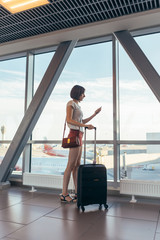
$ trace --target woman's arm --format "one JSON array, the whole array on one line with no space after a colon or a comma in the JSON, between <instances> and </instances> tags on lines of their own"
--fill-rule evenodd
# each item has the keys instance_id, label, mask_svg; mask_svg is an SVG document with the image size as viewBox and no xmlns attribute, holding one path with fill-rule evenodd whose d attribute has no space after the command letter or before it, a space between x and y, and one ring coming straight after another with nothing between
<instances>
[{"instance_id":1,"label":"woman's arm","mask_svg":"<svg viewBox=\"0 0 160 240\"><path fill-rule=\"evenodd\" d=\"M89 129L93 129L94 127L94 126L90 124L88 125L84 124L86 123L81 123L77 121L73 120L72 116L73 118L73 107L71 106L67 106L67 115L66 119L67 123L77 126L82 127L88 127Z\"/></svg>"},{"instance_id":2,"label":"woman's arm","mask_svg":"<svg viewBox=\"0 0 160 240\"><path fill-rule=\"evenodd\" d=\"M93 118L101 111L101 107L97 109L94 114L89 117L85 119L84 118L82 122L85 124L87 123Z\"/></svg>"}]
</instances>

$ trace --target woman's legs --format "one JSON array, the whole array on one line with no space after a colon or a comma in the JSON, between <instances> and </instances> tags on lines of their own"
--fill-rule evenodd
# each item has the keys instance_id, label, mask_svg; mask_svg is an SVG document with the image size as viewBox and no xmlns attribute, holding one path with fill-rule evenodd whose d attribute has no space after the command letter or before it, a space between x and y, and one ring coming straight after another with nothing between
<instances>
[{"instance_id":1,"label":"woman's legs","mask_svg":"<svg viewBox=\"0 0 160 240\"><path fill-rule=\"evenodd\" d=\"M63 189L62 193L64 196L68 195L68 186L70 179L71 174L74 169L74 172L75 172L74 168L75 168L76 165L77 167L77 162L79 162L79 157L81 156L80 152L82 151L82 147L77 147L75 148L70 148L69 151L68 163L66 169L64 173L63 184ZM69 201L72 199L69 197L67 197L66 200ZM76 174L74 174L74 179L76 176ZM75 180L74 181L75 183Z\"/></svg>"},{"instance_id":2,"label":"woman's legs","mask_svg":"<svg viewBox=\"0 0 160 240\"><path fill-rule=\"evenodd\" d=\"M78 170L79 165L80 166L82 151L82 145L81 147L77 147L79 148L79 153L78 151L76 162L75 160L75 165L72 172L73 179L75 187L75 193L77 193L77 182Z\"/></svg>"}]
</instances>

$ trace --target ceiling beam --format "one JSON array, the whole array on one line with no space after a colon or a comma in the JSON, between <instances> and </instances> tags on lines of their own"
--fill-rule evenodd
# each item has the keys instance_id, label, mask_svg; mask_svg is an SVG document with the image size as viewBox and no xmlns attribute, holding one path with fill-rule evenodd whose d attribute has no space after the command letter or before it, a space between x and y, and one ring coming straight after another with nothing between
<instances>
[{"instance_id":1,"label":"ceiling beam","mask_svg":"<svg viewBox=\"0 0 160 240\"><path fill-rule=\"evenodd\" d=\"M160 12L158 8L154 10L146 11L144 12L127 15L112 19L96 22L75 27L52 32L47 34L40 34L40 35L22 39L6 43L0 45L0 58L11 54L15 54L36 49L46 48L52 46L57 46L60 42L67 41L74 39L79 39L79 41L83 41L89 39L110 35L114 32L124 30L135 31L139 29L150 28L150 27L159 26Z\"/></svg>"}]
</instances>

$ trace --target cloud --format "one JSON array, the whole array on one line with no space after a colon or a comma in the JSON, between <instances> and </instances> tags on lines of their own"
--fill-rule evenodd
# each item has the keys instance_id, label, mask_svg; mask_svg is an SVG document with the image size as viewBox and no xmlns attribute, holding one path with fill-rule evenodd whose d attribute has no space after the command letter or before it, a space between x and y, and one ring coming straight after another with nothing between
<instances>
[{"instance_id":1,"label":"cloud","mask_svg":"<svg viewBox=\"0 0 160 240\"><path fill-rule=\"evenodd\" d=\"M140 91L146 89L148 89L148 85L145 83L145 79L143 83L142 80L123 80L121 81L120 79L120 89L122 90L126 90L130 91L128 90L135 91L133 90Z\"/></svg>"},{"instance_id":2,"label":"cloud","mask_svg":"<svg viewBox=\"0 0 160 240\"><path fill-rule=\"evenodd\" d=\"M66 82L60 81L58 82L53 91L51 98L57 98L57 100L60 99L65 101L70 98L70 91L73 86L77 84L83 86L86 90L86 101L95 101L95 99L98 101L112 101L112 81L111 77L105 78L86 79L85 79L80 82L76 81L64 81Z\"/></svg>"},{"instance_id":3,"label":"cloud","mask_svg":"<svg viewBox=\"0 0 160 240\"><path fill-rule=\"evenodd\" d=\"M24 98L25 90L25 82L24 80L19 82L19 81L14 80L16 81L8 82L7 80L5 81L1 81L0 96L0 98L7 98L5 97L12 98Z\"/></svg>"},{"instance_id":4,"label":"cloud","mask_svg":"<svg viewBox=\"0 0 160 240\"><path fill-rule=\"evenodd\" d=\"M18 71L10 70L0 69L0 72L12 75L22 76L25 77L25 72Z\"/></svg>"},{"instance_id":5,"label":"cloud","mask_svg":"<svg viewBox=\"0 0 160 240\"><path fill-rule=\"evenodd\" d=\"M79 72L77 72L66 70L64 69L62 73L62 77L66 77L71 79L72 78L78 78L82 76L83 75Z\"/></svg>"}]
</instances>

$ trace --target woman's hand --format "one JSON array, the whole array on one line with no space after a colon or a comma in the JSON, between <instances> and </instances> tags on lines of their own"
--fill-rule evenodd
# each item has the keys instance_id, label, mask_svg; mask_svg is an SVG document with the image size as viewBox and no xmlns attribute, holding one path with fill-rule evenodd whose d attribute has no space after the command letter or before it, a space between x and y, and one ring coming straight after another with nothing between
<instances>
[{"instance_id":1,"label":"woman's hand","mask_svg":"<svg viewBox=\"0 0 160 240\"><path fill-rule=\"evenodd\" d=\"M96 115L101 111L102 107L98 108L95 112Z\"/></svg>"},{"instance_id":2,"label":"woman's hand","mask_svg":"<svg viewBox=\"0 0 160 240\"><path fill-rule=\"evenodd\" d=\"M88 125L86 125L84 126L91 130L92 129L94 129L94 126L90 124Z\"/></svg>"}]
</instances>

